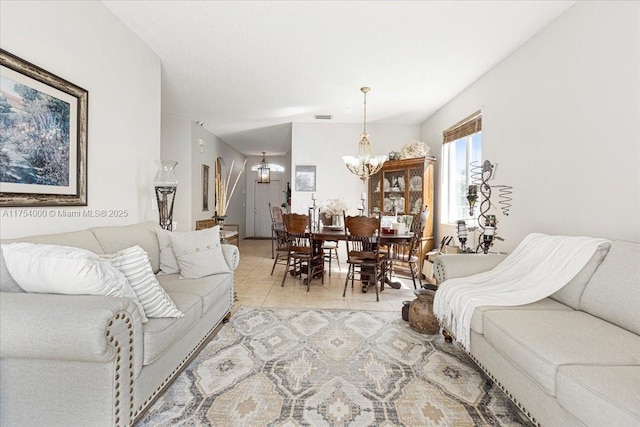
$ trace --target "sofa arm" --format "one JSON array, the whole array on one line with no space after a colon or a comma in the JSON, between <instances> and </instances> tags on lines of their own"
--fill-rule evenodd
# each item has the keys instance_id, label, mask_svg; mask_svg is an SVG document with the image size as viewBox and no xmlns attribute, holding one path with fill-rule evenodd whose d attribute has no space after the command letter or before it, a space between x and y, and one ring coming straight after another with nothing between
<instances>
[{"instance_id":1,"label":"sofa arm","mask_svg":"<svg viewBox=\"0 0 640 427\"><path fill-rule=\"evenodd\" d=\"M493 269L497 265L506 258L506 255L500 254L447 254L438 256L434 262L434 268L437 282L441 283L448 279L460 277L465 277Z\"/></svg>"},{"instance_id":2,"label":"sofa arm","mask_svg":"<svg viewBox=\"0 0 640 427\"><path fill-rule=\"evenodd\" d=\"M22 293L1 292L0 297L0 371L2 378L0 384L2 424L13 425L68 425L125 426L133 422L134 383L142 367L143 345L141 317L131 299L101 296Z\"/></svg>"},{"instance_id":3,"label":"sofa arm","mask_svg":"<svg viewBox=\"0 0 640 427\"><path fill-rule=\"evenodd\" d=\"M240 259L240 255L238 247L236 245L226 244L222 244L221 246L224 257L226 262L232 271L236 269L239 263Z\"/></svg>"},{"instance_id":4,"label":"sofa arm","mask_svg":"<svg viewBox=\"0 0 640 427\"><path fill-rule=\"evenodd\" d=\"M115 347L114 340L129 343L140 348L134 358L139 360L134 363L140 369L142 361L142 334L141 319L136 306L131 299L102 296L23 293L9 293L3 292L0 296L0 358L20 358L98 362L108 361L114 358ZM121 331L115 321L116 317L126 320L125 324L131 323L131 327Z\"/></svg>"}]
</instances>

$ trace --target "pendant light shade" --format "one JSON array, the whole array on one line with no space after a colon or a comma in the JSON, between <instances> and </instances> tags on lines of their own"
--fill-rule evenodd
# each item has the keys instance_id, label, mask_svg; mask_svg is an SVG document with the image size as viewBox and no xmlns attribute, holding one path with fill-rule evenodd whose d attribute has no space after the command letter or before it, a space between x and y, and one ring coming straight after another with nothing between
<instances>
[{"instance_id":1,"label":"pendant light shade","mask_svg":"<svg viewBox=\"0 0 640 427\"><path fill-rule=\"evenodd\" d=\"M270 170L269 165L266 161L265 156L266 152L263 152L263 158L258 169L258 183L270 183Z\"/></svg>"}]
</instances>

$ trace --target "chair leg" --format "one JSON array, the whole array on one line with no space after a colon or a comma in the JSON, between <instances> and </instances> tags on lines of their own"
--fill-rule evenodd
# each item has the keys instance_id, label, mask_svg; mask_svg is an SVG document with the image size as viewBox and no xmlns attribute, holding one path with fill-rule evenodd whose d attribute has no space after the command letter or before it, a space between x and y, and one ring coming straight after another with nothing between
<instances>
[{"instance_id":1,"label":"chair leg","mask_svg":"<svg viewBox=\"0 0 640 427\"><path fill-rule=\"evenodd\" d=\"M415 277L417 276L420 287L421 289L422 287L421 274L417 267L417 263L410 263L410 268L412 265L412 273L414 276L414 289L415 287ZM415 274L414 272L415 270Z\"/></svg>"},{"instance_id":2,"label":"chair leg","mask_svg":"<svg viewBox=\"0 0 640 427\"><path fill-rule=\"evenodd\" d=\"M352 290L354 287L354 277L356 273L355 271L356 267L356 265L354 264L352 264L352 268L353 268L351 276L351 284ZM360 269L360 273L361 275L361 271Z\"/></svg>"},{"instance_id":3,"label":"chair leg","mask_svg":"<svg viewBox=\"0 0 640 427\"><path fill-rule=\"evenodd\" d=\"M276 265L280 256L280 253L276 251L274 263L273 264L271 272L271 276L272 276Z\"/></svg>"},{"instance_id":4,"label":"chair leg","mask_svg":"<svg viewBox=\"0 0 640 427\"><path fill-rule=\"evenodd\" d=\"M352 273L353 264L350 264L348 269L345 281L343 292L343 297L347 296L346 295L346 291L350 276Z\"/></svg>"},{"instance_id":5,"label":"chair leg","mask_svg":"<svg viewBox=\"0 0 640 427\"><path fill-rule=\"evenodd\" d=\"M340 266L339 258L337 250L337 246L335 249L332 249L335 251L335 255L336 259L339 269L341 269L341 264Z\"/></svg>"},{"instance_id":6,"label":"chair leg","mask_svg":"<svg viewBox=\"0 0 640 427\"><path fill-rule=\"evenodd\" d=\"M312 261L313 260L309 259L307 261L307 291L308 293L310 289L310 285L312 277L311 275L312 269L311 267Z\"/></svg>"},{"instance_id":7,"label":"chair leg","mask_svg":"<svg viewBox=\"0 0 640 427\"><path fill-rule=\"evenodd\" d=\"M332 264L331 248L329 251L329 276L331 276ZM324 257L324 252L323 255Z\"/></svg>"},{"instance_id":8,"label":"chair leg","mask_svg":"<svg viewBox=\"0 0 640 427\"><path fill-rule=\"evenodd\" d=\"M379 276L380 278L380 282L383 283L384 279L384 274L382 274L378 275L379 271L377 265L374 269L374 273L373 282L375 288L376 294L376 301L379 302L378 279Z\"/></svg>"},{"instance_id":9,"label":"chair leg","mask_svg":"<svg viewBox=\"0 0 640 427\"><path fill-rule=\"evenodd\" d=\"M413 263L409 263L409 268L411 272L413 284L414 285L414 289L417 289L415 278L416 275Z\"/></svg>"},{"instance_id":10,"label":"chair leg","mask_svg":"<svg viewBox=\"0 0 640 427\"><path fill-rule=\"evenodd\" d=\"M287 256L287 261L285 269L283 276L281 287L284 287L284 285L286 278L289 273L289 269L291 257L288 254ZM294 261L294 266L295 264L295 259Z\"/></svg>"}]
</instances>

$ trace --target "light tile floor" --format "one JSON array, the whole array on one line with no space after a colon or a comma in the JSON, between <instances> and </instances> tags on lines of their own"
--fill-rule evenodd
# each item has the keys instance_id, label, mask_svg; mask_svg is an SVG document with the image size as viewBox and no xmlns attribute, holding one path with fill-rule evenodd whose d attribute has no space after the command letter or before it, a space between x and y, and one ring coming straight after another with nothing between
<instances>
[{"instance_id":1,"label":"light tile floor","mask_svg":"<svg viewBox=\"0 0 640 427\"><path fill-rule=\"evenodd\" d=\"M397 311L400 316L403 301L415 299L413 284L411 278L398 276L393 278L403 283L401 289L394 289L387 286L379 295L380 301L376 303L375 290L371 288L365 294L357 280L352 289L350 283L344 298L342 294L347 270L345 246L338 248L341 269L334 260L331 275L325 274L324 285L319 278L312 280L309 293L301 280L288 276L283 287L281 287L282 279L285 269L284 265L277 265L272 276L270 274L273 263L270 240L243 240L240 244L240 263L235 272L235 287L237 298L234 311L240 306L335 309Z\"/></svg>"}]
</instances>

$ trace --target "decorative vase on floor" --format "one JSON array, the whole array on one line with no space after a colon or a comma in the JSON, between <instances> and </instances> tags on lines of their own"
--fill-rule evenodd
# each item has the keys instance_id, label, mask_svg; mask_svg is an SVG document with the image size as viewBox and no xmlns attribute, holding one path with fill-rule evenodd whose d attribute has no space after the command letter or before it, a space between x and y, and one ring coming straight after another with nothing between
<instances>
[{"instance_id":1,"label":"decorative vase on floor","mask_svg":"<svg viewBox=\"0 0 640 427\"><path fill-rule=\"evenodd\" d=\"M418 289L413 292L418 297L411 302L409 309L409 324L412 329L418 332L426 334L437 334L439 331L439 323L433 311L433 302L435 294L435 291L426 289Z\"/></svg>"},{"instance_id":2,"label":"decorative vase on floor","mask_svg":"<svg viewBox=\"0 0 640 427\"><path fill-rule=\"evenodd\" d=\"M159 214L159 225L164 229L169 231L173 230L173 207L178 185L178 181L175 172L175 168L178 162L171 160L156 160L158 170L154 178L154 185Z\"/></svg>"}]
</instances>

